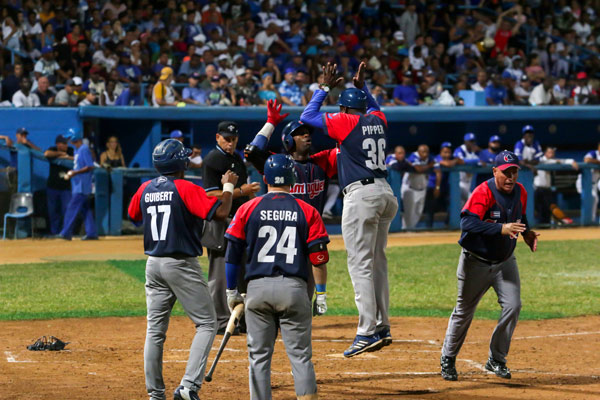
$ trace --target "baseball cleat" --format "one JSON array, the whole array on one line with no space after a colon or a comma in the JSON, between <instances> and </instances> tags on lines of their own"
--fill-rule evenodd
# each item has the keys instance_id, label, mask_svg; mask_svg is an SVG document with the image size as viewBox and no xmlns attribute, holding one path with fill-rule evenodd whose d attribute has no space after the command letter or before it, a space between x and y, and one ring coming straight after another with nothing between
<instances>
[{"instance_id":1,"label":"baseball cleat","mask_svg":"<svg viewBox=\"0 0 600 400\"><path fill-rule=\"evenodd\" d=\"M373 335L367 336L357 335L354 340L353 344L343 353L344 357L350 358L366 351L375 351L380 349L383 345L383 341L377 333Z\"/></svg>"},{"instance_id":2,"label":"baseball cleat","mask_svg":"<svg viewBox=\"0 0 600 400\"><path fill-rule=\"evenodd\" d=\"M174 400L200 400L199 396L198 396L197 392L191 390L183 386L180 386L175 390L174 395Z\"/></svg>"},{"instance_id":3,"label":"baseball cleat","mask_svg":"<svg viewBox=\"0 0 600 400\"><path fill-rule=\"evenodd\" d=\"M392 344L392 337L390 331L391 330L387 327L378 332L378 333L382 340L383 344L383 346L388 346Z\"/></svg>"},{"instance_id":4,"label":"baseball cleat","mask_svg":"<svg viewBox=\"0 0 600 400\"><path fill-rule=\"evenodd\" d=\"M457 381L458 376L457 371L455 367L455 363L456 357L448 357L442 355L440 359L441 371L441 375L444 380L453 381Z\"/></svg>"},{"instance_id":5,"label":"baseball cleat","mask_svg":"<svg viewBox=\"0 0 600 400\"><path fill-rule=\"evenodd\" d=\"M491 358L489 358L485 366L485 368L489 371L494 373L499 377L506 379L511 379L511 374L510 370L506 367L506 363L499 362Z\"/></svg>"}]
</instances>

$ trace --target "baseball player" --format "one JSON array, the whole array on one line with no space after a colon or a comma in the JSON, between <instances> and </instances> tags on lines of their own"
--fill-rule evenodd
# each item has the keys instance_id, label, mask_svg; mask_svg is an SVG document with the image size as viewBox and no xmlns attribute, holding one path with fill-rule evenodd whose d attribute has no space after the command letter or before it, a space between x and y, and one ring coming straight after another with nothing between
<instances>
[{"instance_id":1,"label":"baseball player","mask_svg":"<svg viewBox=\"0 0 600 400\"><path fill-rule=\"evenodd\" d=\"M295 163L289 155L277 154L269 157L264 165L264 180L268 187L268 193L249 201L239 208L226 233L229 242L226 255L227 287L228 304L232 309L244 300L237 291L237 276L244 249L248 255L245 276L247 282L247 294L245 300L245 309L249 358L249 382L251 399L271 399L270 365L279 323L283 340L292 368L297 399L317 399L316 378L312 362L311 327L311 304L306 295L310 264L314 265L313 272L318 290L325 293L326 287L326 263L329 257L326 245L329 239L320 215L315 208L289 193L295 182ZM327 311L326 297L317 303L321 313Z\"/></svg>"},{"instance_id":2,"label":"baseball player","mask_svg":"<svg viewBox=\"0 0 600 400\"><path fill-rule=\"evenodd\" d=\"M599 199L598 192L600 189L600 169L592 169L592 195L593 199L592 216L592 222L597 223L598 197ZM596 164L600 164L600 142L598 142L596 150L592 150L585 154L583 161L586 163ZM578 193L582 193L582 178L580 173L576 182L576 186Z\"/></svg>"},{"instance_id":3,"label":"baseball player","mask_svg":"<svg viewBox=\"0 0 600 400\"><path fill-rule=\"evenodd\" d=\"M492 135L489 139L487 149L482 149L479 153L480 165L485 166L489 165L493 165L496 156L501 150L501 141L500 136L496 135ZM491 178L494 175L485 173L479 173L476 178L476 184L478 185Z\"/></svg>"},{"instance_id":4,"label":"baseball player","mask_svg":"<svg viewBox=\"0 0 600 400\"><path fill-rule=\"evenodd\" d=\"M183 179L184 173L188 166L191 150L185 148L181 142L174 139L168 139L159 143L152 152L153 164L161 176L142 184L133 197L127 213L134 222L142 222L144 227L144 250L147 257L146 272L147 329L144 351L144 364L146 387L151 399L166 399L162 371L163 344L165 340L171 311L177 299L182 305L184 310L196 326L196 333L191 346L185 374L174 394L174 400L196 400L203 380L207 360L217 329L215 308L197 257L202 254L201 234L204 222L214 218L223 220L227 218L231 209L234 186L239 177L229 170L222 176L223 192L220 198L206 196L204 189Z\"/></svg>"},{"instance_id":5,"label":"baseball player","mask_svg":"<svg viewBox=\"0 0 600 400\"><path fill-rule=\"evenodd\" d=\"M434 170L429 174L429 178L425 203L426 223L426 227L433 227L434 213L440 210L447 210L449 201L449 172L442 172L441 167L452 167L464 164L463 159L454 158L452 154L452 144L449 142L443 142L440 147L440 154L434 157Z\"/></svg>"},{"instance_id":6,"label":"baseball player","mask_svg":"<svg viewBox=\"0 0 600 400\"><path fill-rule=\"evenodd\" d=\"M514 153L519 159L522 165L532 169L538 164L540 159L543 155L543 151L539 142L534 139L534 128L530 125L525 125L522 129L523 138L516 143L514 147Z\"/></svg>"},{"instance_id":7,"label":"baseball player","mask_svg":"<svg viewBox=\"0 0 600 400\"><path fill-rule=\"evenodd\" d=\"M427 191L428 179L429 181L428 172L434 167L434 160L431 156L427 145L423 144L418 146L418 150L410 155L407 160L414 170L406 174L402 182L401 194L404 211L402 215L403 225L404 229L414 229L418 223L423 213Z\"/></svg>"},{"instance_id":8,"label":"baseball player","mask_svg":"<svg viewBox=\"0 0 600 400\"><path fill-rule=\"evenodd\" d=\"M464 144L456 148L453 155L455 158L462 159L466 165L478 165L480 161L478 156L479 148L476 142L476 137L474 133L468 133L464 135ZM473 174L471 173L462 171L460 174L460 180L461 200L464 204L470 195L473 178Z\"/></svg>"},{"instance_id":9,"label":"baseball player","mask_svg":"<svg viewBox=\"0 0 600 400\"><path fill-rule=\"evenodd\" d=\"M325 81L315 93L300 117L302 122L321 129L338 144L337 162L339 182L345 196L342 217L342 232L347 252L348 269L353 283L359 316L357 334L352 345L344 352L344 356L351 357L366 351L374 351L391 343L390 325L388 317L389 303L389 291L385 251L390 223L398 209L398 203L390 186L386 181L387 171L385 163L387 142L386 138L387 120L364 83L365 63L361 63L353 81L355 88L344 89L339 98L340 113L323 113L319 111L330 89L338 85L342 78L336 78L336 66L329 63L323 67Z\"/></svg>"},{"instance_id":10,"label":"baseball player","mask_svg":"<svg viewBox=\"0 0 600 400\"><path fill-rule=\"evenodd\" d=\"M519 274L516 260L513 253L520 233L532 252L536 251L539 234L529 229L526 215L527 193L522 185L518 182L519 160L515 154L509 151L503 151L495 157L493 172L494 177L476 187L461 212L461 236L459 243L462 247L458 265L458 293L456 305L450 317L441 355L441 374L444 379L453 381L457 380L455 361L464 341L478 303L490 287L494 288L502 309L501 316L491 338L488 361L484 367L500 377L510 379L511 375L510 371L506 366L506 357L508 353L512 336L517 323L521 307Z\"/></svg>"}]
</instances>

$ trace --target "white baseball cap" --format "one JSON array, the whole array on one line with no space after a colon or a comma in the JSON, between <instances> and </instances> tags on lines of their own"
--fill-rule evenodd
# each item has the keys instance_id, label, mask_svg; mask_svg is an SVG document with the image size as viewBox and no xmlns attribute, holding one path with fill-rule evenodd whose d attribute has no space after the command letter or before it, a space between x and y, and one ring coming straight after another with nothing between
<instances>
[{"instance_id":1,"label":"white baseball cap","mask_svg":"<svg viewBox=\"0 0 600 400\"><path fill-rule=\"evenodd\" d=\"M399 41L403 41L404 39L404 35L402 31L398 30L399 31L394 32L393 36L395 40Z\"/></svg>"},{"instance_id":2,"label":"white baseball cap","mask_svg":"<svg viewBox=\"0 0 600 400\"><path fill-rule=\"evenodd\" d=\"M78 86L83 84L82 78L77 76L76 75L73 79L73 81L74 85Z\"/></svg>"}]
</instances>

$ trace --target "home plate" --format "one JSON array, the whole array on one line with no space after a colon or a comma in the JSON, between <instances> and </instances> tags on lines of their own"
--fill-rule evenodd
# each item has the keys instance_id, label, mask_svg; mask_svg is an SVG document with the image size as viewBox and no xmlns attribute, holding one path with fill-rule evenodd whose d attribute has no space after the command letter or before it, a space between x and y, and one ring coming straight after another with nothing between
<instances>
[{"instance_id":1,"label":"home plate","mask_svg":"<svg viewBox=\"0 0 600 400\"><path fill-rule=\"evenodd\" d=\"M365 359L374 359L378 358L377 356L370 354L363 353L363 354L358 355L357 357ZM348 358L343 356L345 355L338 353L334 353L336 354L330 354L326 355L326 357L335 358Z\"/></svg>"}]
</instances>

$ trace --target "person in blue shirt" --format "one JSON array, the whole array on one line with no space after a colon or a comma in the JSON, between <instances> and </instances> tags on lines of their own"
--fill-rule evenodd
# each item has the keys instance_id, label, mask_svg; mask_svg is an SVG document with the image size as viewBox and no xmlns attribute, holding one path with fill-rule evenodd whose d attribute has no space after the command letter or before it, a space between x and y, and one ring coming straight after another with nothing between
<instances>
[{"instance_id":1,"label":"person in blue shirt","mask_svg":"<svg viewBox=\"0 0 600 400\"><path fill-rule=\"evenodd\" d=\"M92 180L93 176L94 162L91 151L87 144L83 143L83 137L82 133L71 128L67 137L76 148L74 159L74 169L69 171L64 178L71 181L72 196L68 205L64 219L63 228L59 235L62 239L71 240L77 216L82 213L84 219L86 235L82 237L82 240L97 240L98 236L93 214L90 203L90 196L92 192Z\"/></svg>"},{"instance_id":2,"label":"person in blue shirt","mask_svg":"<svg viewBox=\"0 0 600 400\"><path fill-rule=\"evenodd\" d=\"M394 103L397 105L407 106L408 105L418 105L418 101L419 95L415 86L412 82L412 74L410 71L406 71L403 76L403 80L401 85L396 86L394 90L393 95Z\"/></svg>"},{"instance_id":3,"label":"person in blue shirt","mask_svg":"<svg viewBox=\"0 0 600 400\"><path fill-rule=\"evenodd\" d=\"M491 78L491 83L484 89L487 104L491 106L498 106L507 104L508 95L505 87L501 84L499 76L496 74L492 74L490 78Z\"/></svg>"},{"instance_id":4,"label":"person in blue shirt","mask_svg":"<svg viewBox=\"0 0 600 400\"><path fill-rule=\"evenodd\" d=\"M141 95L140 88L139 84L135 83L131 83L128 89L126 89L120 94L115 102L115 106L139 106L143 105L143 101Z\"/></svg>"},{"instance_id":5,"label":"person in blue shirt","mask_svg":"<svg viewBox=\"0 0 600 400\"><path fill-rule=\"evenodd\" d=\"M284 80L279 87L279 92L281 96L282 101L286 104L292 106L302 106L306 105L306 100L301 91L300 87L295 83L296 70L292 68L285 69Z\"/></svg>"},{"instance_id":6,"label":"person in blue shirt","mask_svg":"<svg viewBox=\"0 0 600 400\"><path fill-rule=\"evenodd\" d=\"M189 86L184 88L182 94L183 101L189 104L203 106L207 105L207 93L198 86L201 77L199 73L195 72L189 76L188 81Z\"/></svg>"},{"instance_id":7,"label":"person in blue shirt","mask_svg":"<svg viewBox=\"0 0 600 400\"><path fill-rule=\"evenodd\" d=\"M122 52L120 60L120 63L117 68L117 73L118 71L120 81L129 83L132 82L141 82L141 70L137 65L133 65L131 62L130 54L126 52Z\"/></svg>"},{"instance_id":8,"label":"person in blue shirt","mask_svg":"<svg viewBox=\"0 0 600 400\"><path fill-rule=\"evenodd\" d=\"M515 143L514 150L515 155L519 158L521 165L529 168L534 169L543 155L543 151L539 142L535 140L534 129L532 125L527 125L522 128L522 139Z\"/></svg>"},{"instance_id":9,"label":"person in blue shirt","mask_svg":"<svg viewBox=\"0 0 600 400\"><path fill-rule=\"evenodd\" d=\"M194 73L198 73L200 75L205 75L205 66L201 59L200 55L193 53L189 60L182 63L177 74L182 75L190 76Z\"/></svg>"},{"instance_id":10,"label":"person in blue shirt","mask_svg":"<svg viewBox=\"0 0 600 400\"><path fill-rule=\"evenodd\" d=\"M500 136L496 135L492 135L489 139L488 144L488 148L484 149L479 152L480 165L483 166L493 165L496 156L501 150L501 141ZM491 173L485 174L486 173L481 173L477 175L476 181L476 185L478 185L493 177Z\"/></svg>"},{"instance_id":11,"label":"person in blue shirt","mask_svg":"<svg viewBox=\"0 0 600 400\"><path fill-rule=\"evenodd\" d=\"M442 172L441 167L446 167L450 168L455 166L464 164L464 159L453 157L452 146L451 142L442 142L440 149L440 154L434 157L434 167L432 172L430 173L427 188L427 193L425 201L425 223L427 227L432 227L435 212L448 210L450 189L449 184L449 172ZM446 223L448 222L448 218L446 218Z\"/></svg>"}]
</instances>

